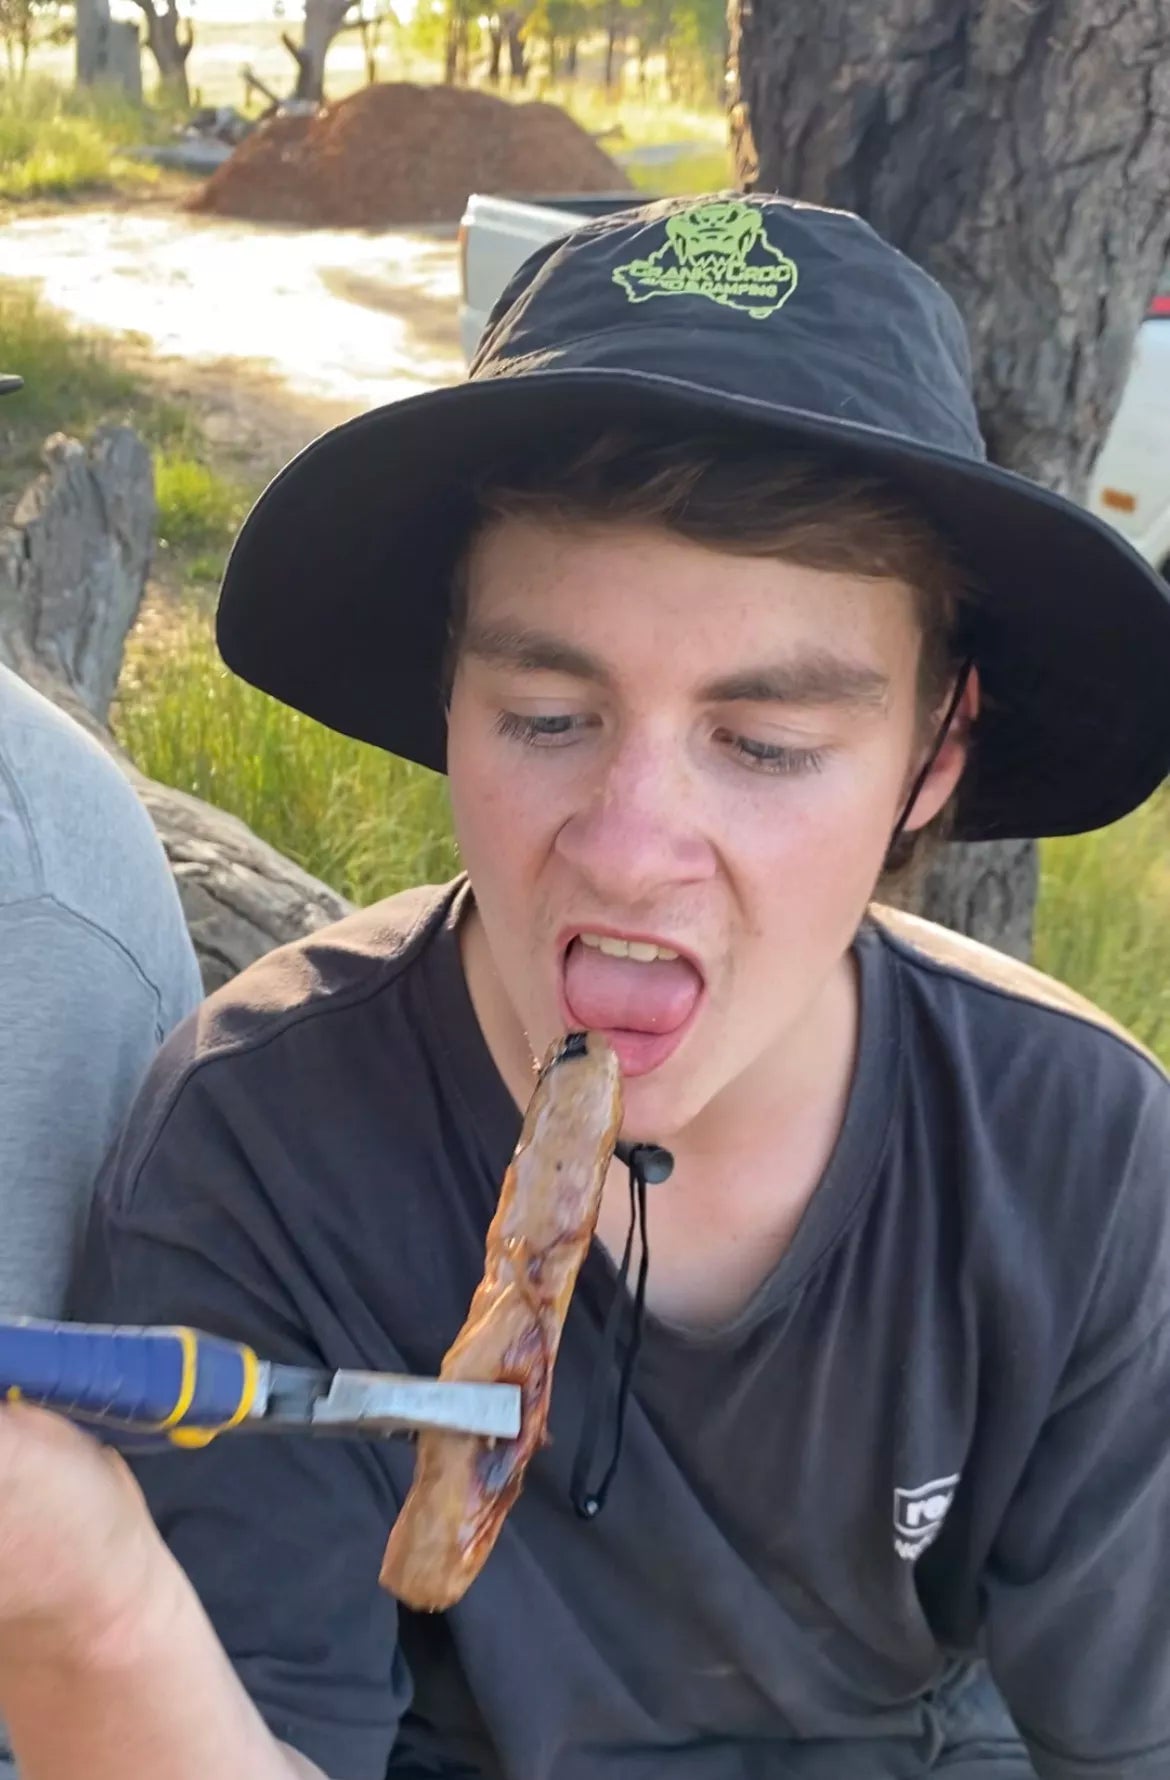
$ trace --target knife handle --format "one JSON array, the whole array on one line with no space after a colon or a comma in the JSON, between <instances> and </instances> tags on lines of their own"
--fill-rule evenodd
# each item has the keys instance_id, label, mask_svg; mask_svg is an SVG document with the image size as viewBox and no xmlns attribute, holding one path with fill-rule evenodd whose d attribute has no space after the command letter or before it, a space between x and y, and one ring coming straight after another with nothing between
<instances>
[{"instance_id":1,"label":"knife handle","mask_svg":"<svg viewBox=\"0 0 1170 1780\"><path fill-rule=\"evenodd\" d=\"M124 1444L117 1436L129 1436L134 1443L200 1446L244 1420L253 1408L261 1380L261 1364L251 1348L184 1327L128 1328L25 1320L0 1321L0 1402L26 1402L53 1410L90 1428L113 1444Z\"/></svg>"}]
</instances>

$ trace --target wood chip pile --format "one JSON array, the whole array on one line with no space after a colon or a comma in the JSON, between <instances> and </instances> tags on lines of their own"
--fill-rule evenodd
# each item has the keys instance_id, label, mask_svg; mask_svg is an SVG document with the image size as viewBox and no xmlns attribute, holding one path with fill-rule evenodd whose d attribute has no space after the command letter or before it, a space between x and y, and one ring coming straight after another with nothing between
<instances>
[{"instance_id":1,"label":"wood chip pile","mask_svg":"<svg viewBox=\"0 0 1170 1780\"><path fill-rule=\"evenodd\" d=\"M190 208L235 217L308 226L363 227L458 221L470 192L552 196L632 190L628 177L562 109L540 102L513 104L486 93L452 87L389 83L367 87L309 117L277 117L249 136L192 200Z\"/></svg>"}]
</instances>

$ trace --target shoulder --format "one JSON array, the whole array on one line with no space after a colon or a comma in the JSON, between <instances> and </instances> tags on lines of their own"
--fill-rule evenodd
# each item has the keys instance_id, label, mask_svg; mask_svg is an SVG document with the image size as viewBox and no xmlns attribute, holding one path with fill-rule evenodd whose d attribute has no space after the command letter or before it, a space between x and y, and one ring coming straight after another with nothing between
<instances>
[{"instance_id":1,"label":"shoulder","mask_svg":"<svg viewBox=\"0 0 1170 1780\"><path fill-rule=\"evenodd\" d=\"M0 663L0 797L11 821L5 824L4 874L11 870L14 837L19 833L20 846L42 885L83 876L74 862L79 848L93 846L111 850L144 837L153 842L153 829L129 781L99 743L73 718Z\"/></svg>"},{"instance_id":2,"label":"shoulder","mask_svg":"<svg viewBox=\"0 0 1170 1780\"><path fill-rule=\"evenodd\" d=\"M434 942L446 935L452 945L461 888L459 884L415 889L386 900L268 954L210 995L172 1034L156 1058L144 1084L123 1149L120 1172L125 1180L136 1175L164 1132L195 1118L242 1130L327 1126L343 1100L351 1108L363 1087L382 1103L390 1089L414 1016L412 1000Z\"/></svg>"},{"instance_id":3,"label":"shoulder","mask_svg":"<svg viewBox=\"0 0 1170 1780\"><path fill-rule=\"evenodd\" d=\"M461 883L413 888L358 911L299 940L271 951L206 999L192 1032L191 1068L224 1061L320 1033L336 1042L340 1027L365 1017L372 1003L401 989L412 971L427 959L430 943L445 930L452 931L461 894Z\"/></svg>"},{"instance_id":4,"label":"shoulder","mask_svg":"<svg viewBox=\"0 0 1170 1780\"><path fill-rule=\"evenodd\" d=\"M897 971L905 1061L903 1081L917 1131L929 1130L957 1188L956 1203L974 1249L994 1257L996 1314L1077 1320L1097 1293L1131 1330L1162 1318L1170 1298L1170 1082L1160 1062L1128 1032L1089 1000L1032 967L912 915L875 907L872 920Z\"/></svg>"},{"instance_id":5,"label":"shoulder","mask_svg":"<svg viewBox=\"0 0 1170 1780\"><path fill-rule=\"evenodd\" d=\"M1163 1065L1130 1031L1084 996L1032 966L973 939L906 912L874 904L869 911L874 925L909 976L916 978L925 998L963 1011L982 1033L997 1032L1010 1047L1037 1039L1077 1057L1094 1054L1111 1060L1117 1069L1170 1088Z\"/></svg>"},{"instance_id":6,"label":"shoulder","mask_svg":"<svg viewBox=\"0 0 1170 1780\"><path fill-rule=\"evenodd\" d=\"M145 978L172 1024L197 998L199 987L192 948L166 856L149 816L124 772L81 725L9 670L0 666L0 907L39 898L117 949Z\"/></svg>"}]
</instances>

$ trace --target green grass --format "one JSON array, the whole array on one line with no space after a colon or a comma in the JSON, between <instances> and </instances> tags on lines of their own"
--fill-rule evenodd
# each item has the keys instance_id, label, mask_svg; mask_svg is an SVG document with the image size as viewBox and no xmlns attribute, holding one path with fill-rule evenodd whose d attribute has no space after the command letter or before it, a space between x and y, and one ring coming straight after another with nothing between
<instances>
[{"instance_id":1,"label":"green grass","mask_svg":"<svg viewBox=\"0 0 1170 1780\"><path fill-rule=\"evenodd\" d=\"M247 491L226 480L204 462L184 452L164 451L157 456L155 464L159 538L171 547L198 552L193 571L193 579L215 579L219 574L218 566L210 575L205 571L218 553L221 560L246 512L249 502Z\"/></svg>"},{"instance_id":2,"label":"green grass","mask_svg":"<svg viewBox=\"0 0 1170 1780\"><path fill-rule=\"evenodd\" d=\"M0 284L0 368L23 376L26 388L4 399L3 423L40 429L92 422L105 412L123 410L132 402L137 390L133 379L116 365L102 343L44 309L30 293L18 287Z\"/></svg>"},{"instance_id":3,"label":"green grass","mask_svg":"<svg viewBox=\"0 0 1170 1780\"><path fill-rule=\"evenodd\" d=\"M1118 1020L1170 1065L1170 787L1165 787L1137 812L1109 829L1094 834L1044 842L1041 848L1041 884L1033 959L1039 967L1083 993Z\"/></svg>"},{"instance_id":4,"label":"green grass","mask_svg":"<svg viewBox=\"0 0 1170 1780\"><path fill-rule=\"evenodd\" d=\"M658 165L629 164L625 169L638 190L654 196L664 198L727 190L735 188L735 179L728 150L715 149L687 155L669 163Z\"/></svg>"},{"instance_id":5,"label":"green grass","mask_svg":"<svg viewBox=\"0 0 1170 1780\"><path fill-rule=\"evenodd\" d=\"M159 177L154 166L129 159L126 150L153 135L159 124L145 111L114 95L80 96L42 77L18 84L0 80L0 198L15 200L67 196L123 184L149 184Z\"/></svg>"},{"instance_id":6,"label":"green grass","mask_svg":"<svg viewBox=\"0 0 1170 1780\"><path fill-rule=\"evenodd\" d=\"M114 717L115 731L141 770L236 814L271 844L357 903L365 904L415 883L444 881L458 869L442 778L337 735L282 707L232 676L218 660L207 617L181 610L153 626L144 626L131 638Z\"/></svg>"},{"instance_id":7,"label":"green grass","mask_svg":"<svg viewBox=\"0 0 1170 1780\"><path fill-rule=\"evenodd\" d=\"M173 454L176 464L199 449L198 429L188 413L175 403L155 397L118 363L108 344L41 305L33 294L19 286L0 282L0 371L19 373L25 380L24 390L4 398L0 418L5 444L0 456L0 493L24 484L39 467L41 446L47 433L61 431L85 437L102 421L124 421L134 425L157 451ZM240 496L233 490L230 503L225 494L219 499L234 512Z\"/></svg>"},{"instance_id":8,"label":"green grass","mask_svg":"<svg viewBox=\"0 0 1170 1780\"><path fill-rule=\"evenodd\" d=\"M186 565L187 576L189 581L199 587L214 587L221 579L227 554L221 550L199 551L190 557Z\"/></svg>"},{"instance_id":9,"label":"green grass","mask_svg":"<svg viewBox=\"0 0 1170 1780\"><path fill-rule=\"evenodd\" d=\"M725 113L716 106L691 106L661 97L640 98L624 91L608 96L603 87L585 82L564 81L551 86L534 83L532 90L513 90L502 95L520 101L534 96L563 106L583 128L595 133L617 129L617 134L603 144L610 152L620 152L624 149L668 143L691 142L717 151L726 145L728 128Z\"/></svg>"}]
</instances>

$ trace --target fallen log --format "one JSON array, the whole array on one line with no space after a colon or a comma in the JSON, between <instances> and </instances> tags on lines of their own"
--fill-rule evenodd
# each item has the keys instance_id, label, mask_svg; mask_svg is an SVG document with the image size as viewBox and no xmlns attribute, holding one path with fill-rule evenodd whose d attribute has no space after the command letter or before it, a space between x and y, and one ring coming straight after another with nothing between
<instances>
[{"instance_id":1,"label":"fallen log","mask_svg":"<svg viewBox=\"0 0 1170 1780\"><path fill-rule=\"evenodd\" d=\"M0 659L67 711L101 742L135 786L155 825L172 866L207 990L218 987L266 952L339 919L353 905L260 839L241 820L187 794L149 779L138 771L109 731L108 713L120 674L125 642L141 607L154 550L156 519L152 460L148 448L130 427L99 428L88 445L57 434L45 444L45 471L21 496L10 524L0 528Z\"/></svg>"}]
</instances>

